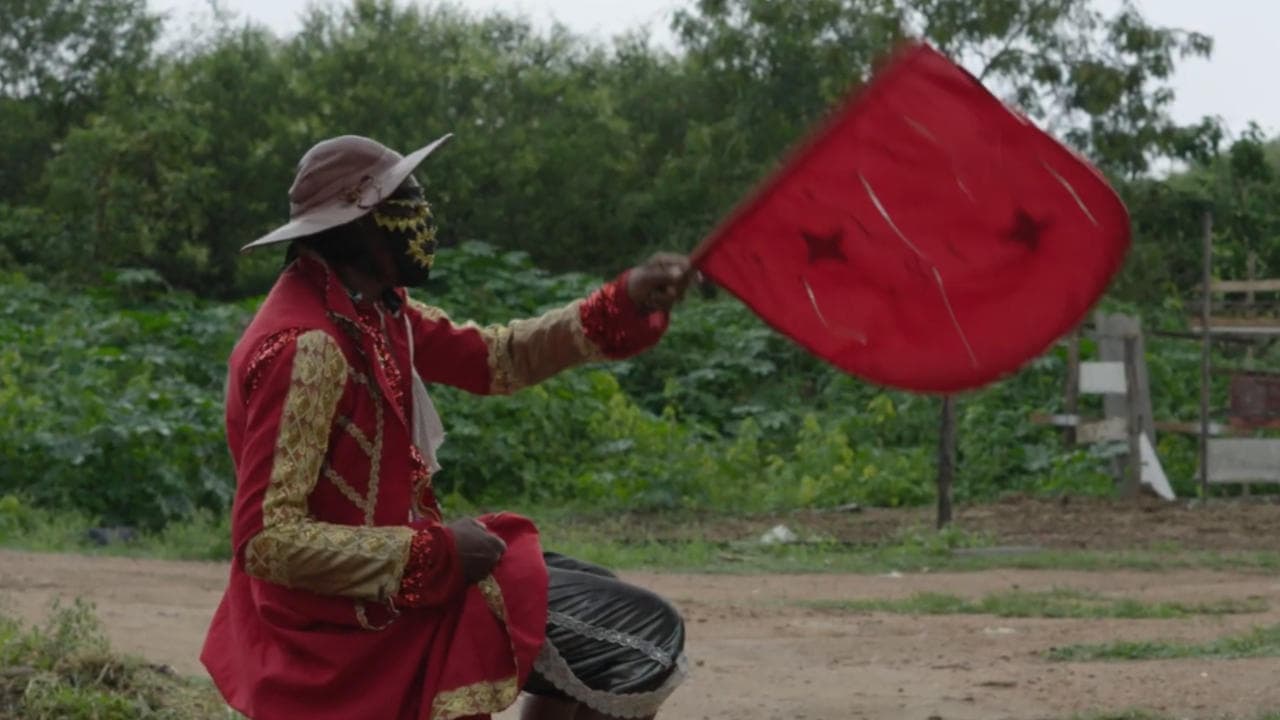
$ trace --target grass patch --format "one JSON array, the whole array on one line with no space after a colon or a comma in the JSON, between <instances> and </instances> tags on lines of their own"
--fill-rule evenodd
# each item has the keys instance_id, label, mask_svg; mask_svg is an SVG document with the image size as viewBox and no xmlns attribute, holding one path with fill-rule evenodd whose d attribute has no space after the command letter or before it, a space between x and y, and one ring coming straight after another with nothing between
<instances>
[{"instance_id":1,"label":"grass patch","mask_svg":"<svg viewBox=\"0 0 1280 720\"><path fill-rule=\"evenodd\" d=\"M1144 602L1130 598L1117 598L1069 589L1034 592L1017 590L986 595L980 599L972 600L949 594L935 593L919 593L900 599L824 600L801 603L807 607L854 612L883 612L924 615L983 614L1007 618L1138 619L1174 619L1202 615L1219 615L1264 612L1268 607L1263 598L1229 599L1204 603L1160 602Z\"/></svg>"},{"instance_id":2,"label":"grass patch","mask_svg":"<svg viewBox=\"0 0 1280 720\"><path fill-rule=\"evenodd\" d=\"M1168 716L1139 709L1132 709L1116 712L1112 711L1073 716L1071 720L1174 720Z\"/></svg>"},{"instance_id":3,"label":"grass patch","mask_svg":"<svg viewBox=\"0 0 1280 720\"><path fill-rule=\"evenodd\" d=\"M820 572L865 573L1030 569L1095 571L1205 569L1280 573L1280 551L1219 552L1161 547L1139 550L1039 550L1011 553L995 552L993 537L957 529L907 528L877 543L843 543L799 526L794 527L802 542L764 546L750 537L733 539L742 517L693 515L683 519L666 516L663 527L651 529L641 521L578 513L552 508L525 508L515 510L538 521L546 548L622 570L742 574L766 572ZM100 545L90 537L97 519L72 512L54 513L27 505L10 496L0 498L0 547L41 552L67 552L183 560L224 561L230 558L229 517L204 514L153 533L135 533L129 540ZM484 510L450 499L450 515L477 515Z\"/></svg>"},{"instance_id":4,"label":"grass patch","mask_svg":"<svg viewBox=\"0 0 1280 720\"><path fill-rule=\"evenodd\" d=\"M1223 553L1192 551L1174 557L1157 551L1039 551L1019 556L955 556L950 550L904 543L863 546L818 543L769 547L699 540L677 541L583 538L552 531L543 536L545 547L622 570L742 574L762 572L843 572L847 573L926 572L971 572L1002 569L1105 571L1130 570L1157 572L1190 569L1254 572L1280 571L1280 552L1254 551Z\"/></svg>"},{"instance_id":5,"label":"grass patch","mask_svg":"<svg viewBox=\"0 0 1280 720\"><path fill-rule=\"evenodd\" d=\"M877 544L846 544L811 536L800 543L768 546L751 541L715 541L697 538L678 539L640 534L632 528L617 535L618 527L561 516L540 521L544 547L621 570L743 574L762 572L830 572L865 573L950 571L955 572L1013 569L1104 571L1115 570L1164 571L1186 569L1204 569L1258 572L1280 572L1280 551L1221 552L1186 550L1177 553L1162 549L1124 551L1100 550L1037 550L1012 554L964 552L993 545L989 536L952 529L940 531L924 528L907 529Z\"/></svg>"},{"instance_id":6,"label":"grass patch","mask_svg":"<svg viewBox=\"0 0 1280 720\"><path fill-rule=\"evenodd\" d=\"M905 528L877 543L846 543L796 526L801 543L762 545L736 516L663 516L661 527L652 527L637 519L623 520L537 507L521 511L538 521L545 547L620 570L650 570L680 573L908 573L1010 569L1039 570L1138 570L1155 571L1196 569L1280 572L1280 551L1204 551L1164 546L1122 551L1094 550L1037 550L1006 552L989 536L960 529ZM104 545L92 539L98 520L82 514L41 510L8 496L0 498L0 546L18 550L146 557L168 560L230 560L230 527L228 516L207 514L182 523L172 523L159 532L132 534ZM481 509L452 501L448 508L456 515L480 514Z\"/></svg>"},{"instance_id":7,"label":"grass patch","mask_svg":"<svg viewBox=\"0 0 1280 720\"><path fill-rule=\"evenodd\" d=\"M1107 711L1095 713L1079 714L1072 716L1071 720L1175 720L1174 717L1141 709L1130 709L1119 711Z\"/></svg>"},{"instance_id":8,"label":"grass patch","mask_svg":"<svg viewBox=\"0 0 1280 720\"><path fill-rule=\"evenodd\" d=\"M96 518L72 511L53 512L25 504L12 495L0 497L0 546L13 549L41 552L66 552L94 555L99 554L181 560L226 560L230 558L230 516L201 513L184 522L172 522L156 533L127 530L99 528Z\"/></svg>"},{"instance_id":9,"label":"grass patch","mask_svg":"<svg viewBox=\"0 0 1280 720\"><path fill-rule=\"evenodd\" d=\"M1167 715L1135 707L1128 710L1092 712L1082 715L1072 715L1070 720L1185 720L1182 715ZM1221 715L1218 720L1280 720L1280 710L1269 712L1264 712L1260 715L1237 716L1229 715Z\"/></svg>"},{"instance_id":10,"label":"grass patch","mask_svg":"<svg viewBox=\"0 0 1280 720\"><path fill-rule=\"evenodd\" d=\"M1233 659L1267 657L1280 657L1280 624L1258 627L1245 633L1224 637L1208 643L1198 644L1158 641L1118 642L1099 644L1082 644L1050 649L1046 655L1048 659L1058 661L1095 661L1146 660L1196 658L1215 659Z\"/></svg>"},{"instance_id":11,"label":"grass patch","mask_svg":"<svg viewBox=\"0 0 1280 720\"><path fill-rule=\"evenodd\" d=\"M229 720L234 717L209 681L180 678L168 668L113 654L89 603L79 600L67 607L55 604L45 625L28 628L4 615L0 615L0 718L20 718L32 720Z\"/></svg>"},{"instance_id":12,"label":"grass patch","mask_svg":"<svg viewBox=\"0 0 1280 720\"><path fill-rule=\"evenodd\" d=\"M1183 720L1183 716L1177 715L1167 715L1138 708L1131 708L1129 710L1094 712L1088 712L1088 714L1071 716L1071 720ZM1237 716L1222 715L1218 720L1280 720L1280 709L1273 712L1265 712L1261 715Z\"/></svg>"},{"instance_id":13,"label":"grass patch","mask_svg":"<svg viewBox=\"0 0 1280 720\"><path fill-rule=\"evenodd\" d=\"M682 572L742 574L761 572L840 572L869 573L926 570L943 566L956 548L982 547L989 542L986 537L957 530L906 530L878 545L849 545L820 537L808 537L797 543L767 545L752 541L716 541L698 538L680 539L638 536L634 531L628 536L612 535L609 527L561 519L541 523L544 547L617 569L642 569Z\"/></svg>"}]
</instances>

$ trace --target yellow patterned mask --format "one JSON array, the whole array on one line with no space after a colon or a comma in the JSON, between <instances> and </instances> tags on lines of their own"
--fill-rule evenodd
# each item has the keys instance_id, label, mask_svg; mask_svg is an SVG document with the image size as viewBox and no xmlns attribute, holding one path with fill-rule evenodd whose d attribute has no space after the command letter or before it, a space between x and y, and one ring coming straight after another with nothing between
<instances>
[{"instance_id":1,"label":"yellow patterned mask","mask_svg":"<svg viewBox=\"0 0 1280 720\"><path fill-rule=\"evenodd\" d=\"M426 281L433 263L437 244L437 232L430 206L425 200L420 186L408 186L403 187L373 210L372 216L375 223L385 234L392 249L401 283L405 285L417 285Z\"/></svg>"}]
</instances>

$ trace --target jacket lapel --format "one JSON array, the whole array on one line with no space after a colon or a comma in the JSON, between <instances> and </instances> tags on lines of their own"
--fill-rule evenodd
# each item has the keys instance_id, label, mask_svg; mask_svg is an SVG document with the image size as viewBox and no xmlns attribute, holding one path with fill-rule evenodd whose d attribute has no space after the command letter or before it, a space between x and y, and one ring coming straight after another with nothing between
<instances>
[{"instance_id":1,"label":"jacket lapel","mask_svg":"<svg viewBox=\"0 0 1280 720\"><path fill-rule=\"evenodd\" d=\"M317 256L307 253L298 260L311 266L304 269L318 279L323 290L327 314L337 325L343 329L355 345L369 373L378 387L385 405L391 407L393 415L407 433L409 429L403 405L398 399L398 395L380 359L377 344L380 339L373 334L384 332L378 325L371 327L362 322L353 302L345 287L324 261ZM391 362L396 362L394 344L386 337L382 337L387 356ZM402 379L403 392L408 392L409 384Z\"/></svg>"}]
</instances>

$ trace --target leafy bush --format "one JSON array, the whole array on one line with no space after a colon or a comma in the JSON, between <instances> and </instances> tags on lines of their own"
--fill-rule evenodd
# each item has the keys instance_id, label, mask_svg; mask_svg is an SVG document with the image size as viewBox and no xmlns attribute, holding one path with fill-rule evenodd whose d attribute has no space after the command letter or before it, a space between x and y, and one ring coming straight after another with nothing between
<instances>
[{"instance_id":1,"label":"leafy bush","mask_svg":"<svg viewBox=\"0 0 1280 720\"><path fill-rule=\"evenodd\" d=\"M867 385L814 359L771 331L734 300L693 298L675 315L669 335L652 351L631 360L569 372L507 398L476 398L449 387L432 388L450 435L441 452L440 494L458 505L553 504L596 510L673 509L757 511L845 504L904 506L932 500L939 400ZM0 492L21 498L18 508L67 508L106 525L132 525L154 530L180 519L173 540L216 556L223 550L209 542L229 505L235 482L221 427L225 358L256 303L214 304L174 292L149 271L119 271L109 287L88 292L61 292L10 273L0 283L0 402L13 411L0 418ZM1102 494L1112 492L1107 452L1097 449L1062 450L1056 431L1029 423L1032 411L1059 411L1066 354L1056 348L1000 384L958 397L958 501L982 500L1005 493ZM579 274L552 275L534 268L526 255L469 242L443 255L428 291L415 293L458 318L492 322L538 312L586 293L595 280ZM1160 417L1195 418L1198 355L1182 343L1154 339L1149 343L1152 386ZM1159 449L1177 489L1193 492L1194 442L1164 433ZM0 534L15 531L23 514L0 506Z\"/></svg>"},{"instance_id":2,"label":"leafy bush","mask_svg":"<svg viewBox=\"0 0 1280 720\"><path fill-rule=\"evenodd\" d=\"M230 461L223 445L221 392L228 350L249 316L247 306L202 304L184 296L146 290L147 275L121 273L117 288L93 293L62 293L11 274L0 281L0 348L0 405L12 410L0 417L0 493L18 493L43 506L77 508L110 524L125 523L153 527L188 516L200 508L221 511L228 505L232 490Z\"/></svg>"}]
</instances>

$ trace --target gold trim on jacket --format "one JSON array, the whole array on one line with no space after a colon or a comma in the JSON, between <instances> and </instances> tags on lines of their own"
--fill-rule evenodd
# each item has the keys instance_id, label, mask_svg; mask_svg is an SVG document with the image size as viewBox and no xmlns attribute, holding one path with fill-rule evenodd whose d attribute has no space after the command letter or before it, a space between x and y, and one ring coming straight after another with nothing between
<instances>
[{"instance_id":1,"label":"gold trim on jacket","mask_svg":"<svg viewBox=\"0 0 1280 720\"><path fill-rule=\"evenodd\" d=\"M397 593L414 533L408 526L357 527L317 521L309 515L307 499L320 478L337 409L350 369L336 341L323 331L313 330L298 336L291 377L280 422L270 479L263 502L263 529L248 542L245 553L245 570L251 575L282 585L327 594L382 602ZM380 449L380 437L372 444Z\"/></svg>"}]
</instances>

